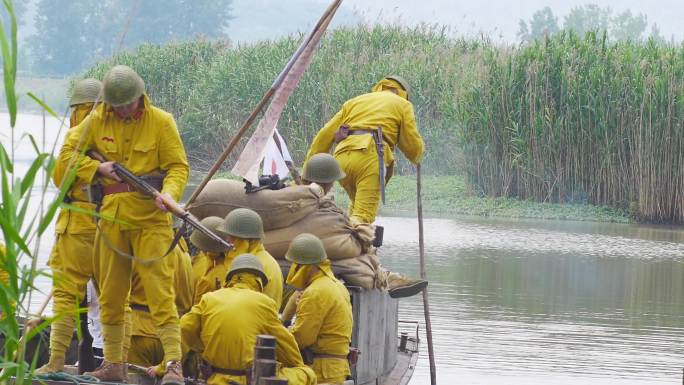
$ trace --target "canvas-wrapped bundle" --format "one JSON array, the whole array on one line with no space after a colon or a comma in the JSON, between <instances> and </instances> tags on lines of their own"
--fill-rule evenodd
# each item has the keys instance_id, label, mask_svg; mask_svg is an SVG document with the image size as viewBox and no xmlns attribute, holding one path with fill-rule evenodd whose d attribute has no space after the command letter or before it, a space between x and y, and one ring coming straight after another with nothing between
<instances>
[{"instance_id":1,"label":"canvas-wrapped bundle","mask_svg":"<svg viewBox=\"0 0 684 385\"><path fill-rule=\"evenodd\" d=\"M366 289L387 289L387 275L385 271L381 266L375 248L371 248L368 252L355 258L340 259L331 261L332 269L336 277L344 281L347 285L360 287ZM278 260L283 272L283 276L286 277L290 266L290 262L283 260Z\"/></svg>"},{"instance_id":2,"label":"canvas-wrapped bundle","mask_svg":"<svg viewBox=\"0 0 684 385\"><path fill-rule=\"evenodd\" d=\"M284 259L286 253L291 240L298 235L304 233L310 233L316 235L323 242L328 258L334 261L342 259L357 258L365 253L370 249L374 233L372 226L366 224L356 225L352 224L348 216L328 198L322 198L317 210L313 211L304 218L287 227L265 232L264 245L268 252L277 259Z\"/></svg>"},{"instance_id":3,"label":"canvas-wrapped bundle","mask_svg":"<svg viewBox=\"0 0 684 385\"><path fill-rule=\"evenodd\" d=\"M224 217L233 210L237 208L248 208L253 210L261 216L265 231L286 228L301 220L317 210L323 195L320 187L314 185L308 186L292 186L278 190L271 190L267 189L251 193L246 193L244 182L226 179L215 179L210 181L192 204L188 208L191 214L200 219L210 216Z\"/></svg>"}]
</instances>

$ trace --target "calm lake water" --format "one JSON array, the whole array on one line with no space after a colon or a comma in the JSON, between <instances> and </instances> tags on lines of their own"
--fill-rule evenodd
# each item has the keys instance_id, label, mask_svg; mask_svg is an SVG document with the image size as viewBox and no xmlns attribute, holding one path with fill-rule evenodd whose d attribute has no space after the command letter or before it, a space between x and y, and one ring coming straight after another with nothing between
<instances>
[{"instance_id":1,"label":"calm lake water","mask_svg":"<svg viewBox=\"0 0 684 385\"><path fill-rule=\"evenodd\" d=\"M431 311L439 384L533 384L681 384L684 356L684 228L547 221L497 220L478 218L426 219L426 241ZM383 217L378 220L385 228L385 245L381 250L381 261L390 269L414 276L418 274L417 222L415 218ZM423 321L422 297L418 296L400 301L400 319ZM426 341L423 337L421 357L411 385L430 384ZM42 117L22 114L17 141L23 132L34 132L41 147ZM25 170L34 153L28 139L22 138L15 150L19 171ZM59 135L59 120L47 119L46 149ZM39 265L44 266L52 243L51 231L41 240ZM0 142L9 143L7 114L0 114ZM45 292L49 292L50 282L42 277L36 285ZM44 294L36 294L30 303L34 309L43 301Z\"/></svg>"}]
</instances>

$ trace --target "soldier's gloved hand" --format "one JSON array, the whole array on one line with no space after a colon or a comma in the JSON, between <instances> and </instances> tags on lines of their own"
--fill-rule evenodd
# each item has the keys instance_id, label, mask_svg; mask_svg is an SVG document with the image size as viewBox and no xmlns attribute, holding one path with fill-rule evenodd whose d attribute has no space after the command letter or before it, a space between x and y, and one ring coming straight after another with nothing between
<instances>
[{"instance_id":1,"label":"soldier's gloved hand","mask_svg":"<svg viewBox=\"0 0 684 385\"><path fill-rule=\"evenodd\" d=\"M119 177L114 171L113 166L115 162L111 161L106 161L108 162L102 162L98 167L98 173L103 176L117 181L122 183L122 181Z\"/></svg>"},{"instance_id":2,"label":"soldier's gloved hand","mask_svg":"<svg viewBox=\"0 0 684 385\"><path fill-rule=\"evenodd\" d=\"M157 196L159 197L155 198L155 203L158 208L163 211L167 212L168 210L166 206L164 205L163 200L161 196ZM170 200L173 201L173 198L167 193L162 193L161 195L165 198Z\"/></svg>"}]
</instances>

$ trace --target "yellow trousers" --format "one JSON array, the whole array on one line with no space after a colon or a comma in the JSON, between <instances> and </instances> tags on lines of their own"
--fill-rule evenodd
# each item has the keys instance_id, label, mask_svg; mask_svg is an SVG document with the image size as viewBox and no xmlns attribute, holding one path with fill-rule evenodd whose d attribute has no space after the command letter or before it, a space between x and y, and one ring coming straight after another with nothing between
<instances>
[{"instance_id":1,"label":"yellow trousers","mask_svg":"<svg viewBox=\"0 0 684 385\"><path fill-rule=\"evenodd\" d=\"M181 360L179 319L175 303L173 270L170 258L159 258L165 253L172 241L173 235L171 228L158 226L138 229L121 229L117 224L101 221L95 244L95 277L100 289L99 299L104 346L105 360L113 363L123 362L124 326L124 312L128 305L133 270L140 276L148 301L150 312L158 329L158 334L165 353L165 361ZM119 254L116 250L136 256L136 261Z\"/></svg>"},{"instance_id":2,"label":"yellow trousers","mask_svg":"<svg viewBox=\"0 0 684 385\"><path fill-rule=\"evenodd\" d=\"M78 308L85 294L87 282L93 275L93 249L95 233L72 234L67 232L57 235L48 263L53 272L53 313L56 317L51 325L50 344L50 359L63 360L67 349L71 342L73 332L78 321Z\"/></svg>"},{"instance_id":3,"label":"yellow trousers","mask_svg":"<svg viewBox=\"0 0 684 385\"><path fill-rule=\"evenodd\" d=\"M145 367L155 366L164 361L164 351L161 342L159 338L143 336L137 336L135 335L131 337L131 346L128 355L128 361L129 363Z\"/></svg>"},{"instance_id":4,"label":"yellow trousers","mask_svg":"<svg viewBox=\"0 0 684 385\"><path fill-rule=\"evenodd\" d=\"M350 199L349 215L353 219L362 223L373 223L377 214L381 197L379 179L379 168L377 156L375 148L352 150L336 153L335 156L346 176L340 183L347 193Z\"/></svg>"}]
</instances>

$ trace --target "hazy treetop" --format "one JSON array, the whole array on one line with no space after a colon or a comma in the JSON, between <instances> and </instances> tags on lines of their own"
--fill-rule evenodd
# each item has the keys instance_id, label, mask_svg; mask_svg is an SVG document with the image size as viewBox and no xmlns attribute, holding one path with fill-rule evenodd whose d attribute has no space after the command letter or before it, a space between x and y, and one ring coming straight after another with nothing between
<instances>
[{"instance_id":1,"label":"hazy treetop","mask_svg":"<svg viewBox=\"0 0 684 385\"><path fill-rule=\"evenodd\" d=\"M662 35L669 39L672 35L677 40L684 38L684 30L680 28L682 14L684 16L684 0L566 0L419 0L343 0L343 4L361 13L367 21L393 22L400 19L409 24L414 24L424 22L450 25L456 33L474 35L484 32L495 38L501 38L507 41L517 41L516 35L519 29L519 19L529 20L535 11L548 7L562 20L565 15L569 13L572 8L592 3L602 7L609 7L618 13L629 10L635 15L641 13L646 15L650 24L656 23ZM329 0L315 0L326 4Z\"/></svg>"}]
</instances>

